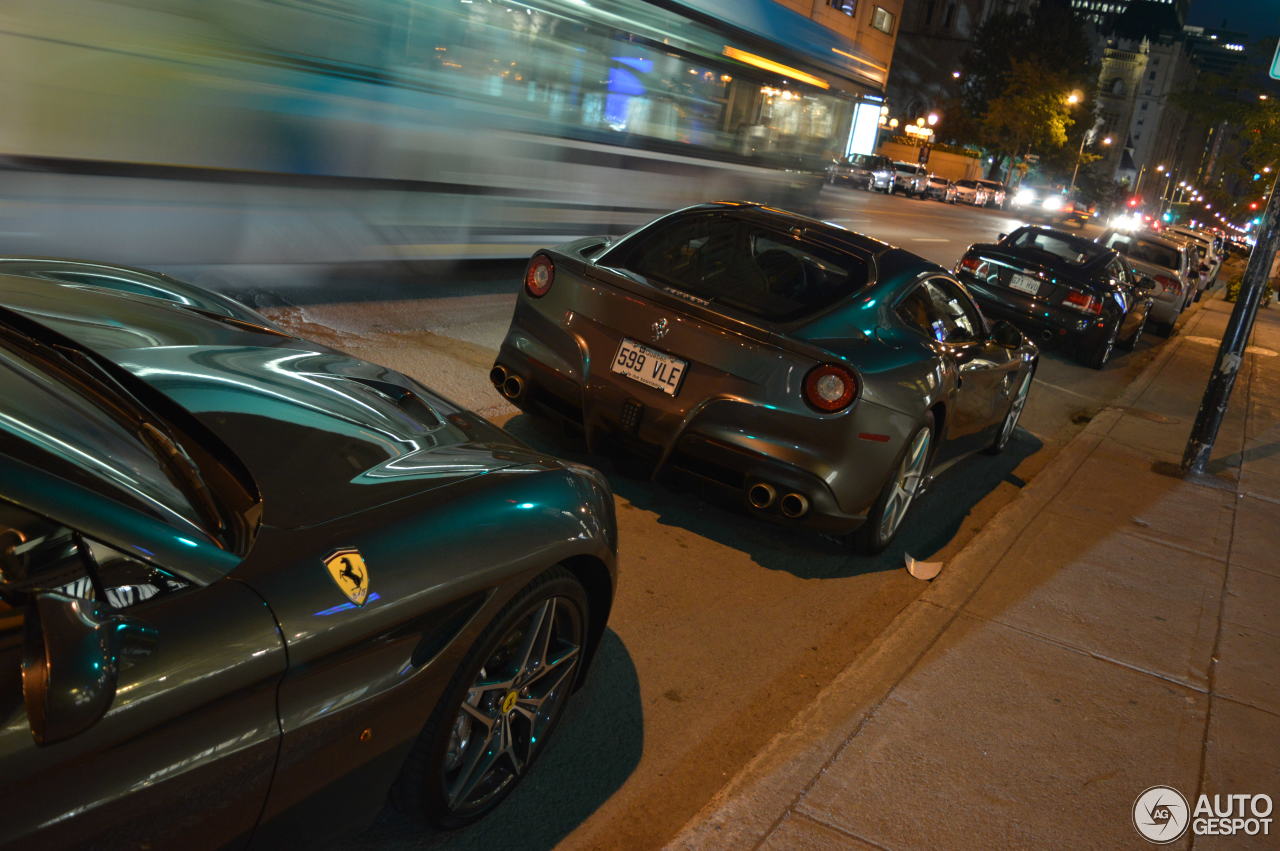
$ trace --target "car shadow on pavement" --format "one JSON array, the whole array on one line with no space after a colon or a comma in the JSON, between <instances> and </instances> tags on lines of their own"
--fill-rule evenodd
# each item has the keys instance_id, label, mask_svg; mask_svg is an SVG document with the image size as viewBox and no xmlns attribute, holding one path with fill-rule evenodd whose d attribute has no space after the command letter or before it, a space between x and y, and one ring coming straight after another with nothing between
<instances>
[{"instance_id":1,"label":"car shadow on pavement","mask_svg":"<svg viewBox=\"0 0 1280 851\"><path fill-rule=\"evenodd\" d=\"M376 849L551 849L591 815L620 788L638 765L643 749L643 722L638 677L634 662L620 638L612 629L606 629L586 683L571 701L550 744L521 784L489 815L469 827L454 831L437 830L387 804L369 829L359 835L334 841L332 848Z\"/></svg>"},{"instance_id":2,"label":"car shadow on pavement","mask_svg":"<svg viewBox=\"0 0 1280 851\"><path fill-rule=\"evenodd\" d=\"M704 494L697 488L678 489L652 481L631 467L630 459L611 455L588 455L580 435L536 417L522 414L507 422L505 429L538 450L593 466L605 473L615 493L634 508L654 513L660 524L679 527L729 548L739 550L765 569L787 571L803 579L839 578L903 567L905 554L924 559L942 549L960 529L971 508L1006 480L1019 487L1025 484L1011 474L1023 461L1043 447L1041 440L1020 428L999 456L976 454L957 463L939 476L932 487L911 510L893 544L878 556L856 556L845 540L800 529L793 529L754 517L714 493Z\"/></svg>"}]
</instances>

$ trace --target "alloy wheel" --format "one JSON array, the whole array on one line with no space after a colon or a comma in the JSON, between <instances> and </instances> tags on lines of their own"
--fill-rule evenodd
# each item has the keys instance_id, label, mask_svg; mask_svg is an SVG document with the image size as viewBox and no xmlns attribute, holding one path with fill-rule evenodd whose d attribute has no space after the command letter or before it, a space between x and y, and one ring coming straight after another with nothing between
<instances>
[{"instance_id":1,"label":"alloy wheel","mask_svg":"<svg viewBox=\"0 0 1280 851\"><path fill-rule=\"evenodd\" d=\"M896 473L880 522L880 538L887 541L894 535L914 500L918 495L922 485L928 460L931 441L931 431L928 427L920 429L902 460Z\"/></svg>"},{"instance_id":2,"label":"alloy wheel","mask_svg":"<svg viewBox=\"0 0 1280 851\"><path fill-rule=\"evenodd\" d=\"M442 765L444 794L449 811L461 815L483 808L522 776L560 714L572 685L581 653L583 632L582 617L576 605L565 597L553 596L538 603L502 638L468 689L452 726Z\"/></svg>"},{"instance_id":3,"label":"alloy wheel","mask_svg":"<svg viewBox=\"0 0 1280 851\"><path fill-rule=\"evenodd\" d=\"M996 450L1003 449L1008 443L1016 427L1028 397L1033 375L1029 371L1024 377L1012 401L1001 428L999 436L994 446Z\"/></svg>"}]
</instances>

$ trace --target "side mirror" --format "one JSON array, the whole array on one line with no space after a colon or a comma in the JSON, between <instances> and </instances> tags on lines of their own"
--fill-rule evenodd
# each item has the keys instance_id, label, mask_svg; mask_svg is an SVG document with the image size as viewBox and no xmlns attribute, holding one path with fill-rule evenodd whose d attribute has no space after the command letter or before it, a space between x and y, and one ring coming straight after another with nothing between
<instances>
[{"instance_id":1,"label":"side mirror","mask_svg":"<svg viewBox=\"0 0 1280 851\"><path fill-rule=\"evenodd\" d=\"M1003 232L998 234L997 241L1000 242L1004 241L1009 234Z\"/></svg>"},{"instance_id":2,"label":"side mirror","mask_svg":"<svg viewBox=\"0 0 1280 851\"><path fill-rule=\"evenodd\" d=\"M69 738L89 728L105 714L116 694L119 651L123 632L129 627L126 619L103 604L54 592L40 592L29 597L25 610L23 656L21 670L24 701L31 730L37 744L46 745Z\"/></svg>"},{"instance_id":3,"label":"side mirror","mask_svg":"<svg viewBox=\"0 0 1280 851\"><path fill-rule=\"evenodd\" d=\"M1158 284L1151 278L1146 276L1137 278L1137 288L1142 291L1152 291L1158 288Z\"/></svg>"},{"instance_id":4,"label":"side mirror","mask_svg":"<svg viewBox=\"0 0 1280 851\"><path fill-rule=\"evenodd\" d=\"M1011 349L1017 348L1022 345L1024 338L1022 333L1010 322L1003 320L996 321L991 330L991 339L1000 346Z\"/></svg>"}]
</instances>

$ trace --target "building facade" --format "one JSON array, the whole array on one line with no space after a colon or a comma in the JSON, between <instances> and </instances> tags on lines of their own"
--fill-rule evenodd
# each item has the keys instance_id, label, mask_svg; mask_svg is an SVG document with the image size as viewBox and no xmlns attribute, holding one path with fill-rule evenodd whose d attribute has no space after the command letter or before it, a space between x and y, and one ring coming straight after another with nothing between
<instances>
[{"instance_id":1,"label":"building facade","mask_svg":"<svg viewBox=\"0 0 1280 851\"><path fill-rule=\"evenodd\" d=\"M882 81L879 91L862 93L853 109L846 133L832 140L832 153L838 156L853 153L871 153L877 148L879 132L879 120L902 20L904 0L774 0L779 4L810 19L850 42L854 48L844 54L862 68L867 76Z\"/></svg>"},{"instance_id":2,"label":"building facade","mask_svg":"<svg viewBox=\"0 0 1280 851\"><path fill-rule=\"evenodd\" d=\"M888 95L893 112L909 118L934 110L958 90L960 68L963 57L972 48L978 28L992 15L998 12L1030 11L1039 0L913 0L903 8L903 18L895 56L894 72L889 82Z\"/></svg>"}]
</instances>

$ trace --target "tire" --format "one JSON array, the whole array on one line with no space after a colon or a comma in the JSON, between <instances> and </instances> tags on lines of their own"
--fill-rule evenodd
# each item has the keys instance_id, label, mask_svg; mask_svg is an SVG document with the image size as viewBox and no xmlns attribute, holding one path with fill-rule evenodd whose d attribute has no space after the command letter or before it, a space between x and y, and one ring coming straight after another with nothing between
<instances>
[{"instance_id":1,"label":"tire","mask_svg":"<svg viewBox=\"0 0 1280 851\"><path fill-rule=\"evenodd\" d=\"M912 433L898 457L889 478L884 484L865 521L851 536L850 543L855 552L865 555L873 555L882 551L892 542L920 491L931 463L934 445L934 420L931 412L926 412L924 420ZM906 496L905 505L901 501L900 496ZM915 479L909 483L905 479ZM922 439L923 445L917 446Z\"/></svg>"},{"instance_id":2,"label":"tire","mask_svg":"<svg viewBox=\"0 0 1280 851\"><path fill-rule=\"evenodd\" d=\"M479 637L455 673L410 752L392 791L393 802L404 811L419 811L429 823L441 828L456 828L471 823L495 808L528 772L558 724L578 673L590 610L583 586L564 568L557 566L543 573L506 605ZM494 757L492 743L502 742ZM493 722L487 728L481 719Z\"/></svg>"},{"instance_id":3,"label":"tire","mask_svg":"<svg viewBox=\"0 0 1280 851\"><path fill-rule=\"evenodd\" d=\"M1117 319L1106 336L1091 350L1086 353L1083 358L1084 363L1091 368L1099 370L1103 369L1109 361L1114 350L1119 330L1119 320Z\"/></svg>"},{"instance_id":4,"label":"tire","mask_svg":"<svg viewBox=\"0 0 1280 851\"><path fill-rule=\"evenodd\" d=\"M1119 345L1126 351L1131 351L1135 350L1146 328L1149 318L1150 308L1148 307L1144 312L1142 319L1135 329L1132 335Z\"/></svg>"},{"instance_id":5,"label":"tire","mask_svg":"<svg viewBox=\"0 0 1280 851\"><path fill-rule=\"evenodd\" d=\"M984 449L985 453L991 455L1001 454L1007 446L1017 425L1021 413L1024 408L1035 373L1034 363L1023 378L1018 388L997 434L991 445Z\"/></svg>"}]
</instances>

